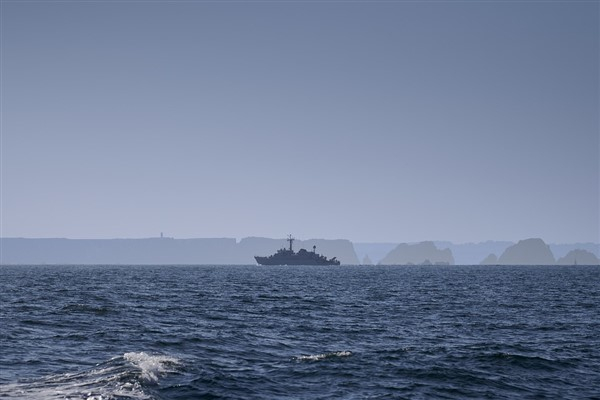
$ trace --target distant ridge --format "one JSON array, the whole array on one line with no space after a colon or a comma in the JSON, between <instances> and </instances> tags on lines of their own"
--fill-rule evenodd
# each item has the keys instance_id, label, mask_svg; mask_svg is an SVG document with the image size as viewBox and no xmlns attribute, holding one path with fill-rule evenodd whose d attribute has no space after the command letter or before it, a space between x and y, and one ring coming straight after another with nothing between
<instances>
[{"instance_id":1,"label":"distant ridge","mask_svg":"<svg viewBox=\"0 0 600 400\"><path fill-rule=\"evenodd\" d=\"M499 264L498 258L509 248L517 244L516 242L502 241L487 241L475 243L464 243L456 244L446 241L437 241L433 242L438 249L449 249L454 259L454 264L459 265L495 265ZM360 242L354 244L358 256L362 259L367 256L376 264L381 263L398 244L388 243L364 243ZM600 259L600 244L591 243L587 243L553 244L546 245L544 242L543 245L549 247L552 259L559 260L570 252L577 250L586 252ZM557 261L553 262L549 256L541 259L544 263L550 265L555 264L561 264ZM520 259L516 264L527 264L532 262L526 257ZM562 260L563 265L567 265L569 262ZM584 257L584 259L594 260L594 258L588 258ZM409 243L409 245L413 245L417 243ZM539 259L534 263L540 263ZM583 260L579 264L584 265Z\"/></svg>"},{"instance_id":2,"label":"distant ridge","mask_svg":"<svg viewBox=\"0 0 600 400\"><path fill-rule=\"evenodd\" d=\"M570 251L567 255L557 260L557 265L600 265L600 260L597 256L590 252L586 250L580 249Z\"/></svg>"},{"instance_id":3,"label":"distant ridge","mask_svg":"<svg viewBox=\"0 0 600 400\"><path fill-rule=\"evenodd\" d=\"M554 265L556 261L548 245L541 238L532 238L519 241L518 243L506 249L502 255L498 259L498 264L503 265Z\"/></svg>"},{"instance_id":4,"label":"distant ridge","mask_svg":"<svg viewBox=\"0 0 600 400\"><path fill-rule=\"evenodd\" d=\"M285 245L285 239L253 238L244 238L239 243L233 238L215 238L177 239L161 237L141 239L38 239L14 238L0 238L0 263L5 264L177 264L256 264L255 255L272 253ZM298 248L316 246L320 253L339 259L342 264L359 264L351 242L347 240L311 239L297 242Z\"/></svg>"},{"instance_id":5,"label":"distant ridge","mask_svg":"<svg viewBox=\"0 0 600 400\"><path fill-rule=\"evenodd\" d=\"M443 264L450 265L454 264L454 259L452 253L449 249L438 249L433 242L429 241L415 244L411 244L401 243L383 258L379 263L383 265L395 265L418 264Z\"/></svg>"},{"instance_id":6,"label":"distant ridge","mask_svg":"<svg viewBox=\"0 0 600 400\"><path fill-rule=\"evenodd\" d=\"M176 239L167 237L133 239L77 239L55 238L0 238L0 264L251 264L255 264L254 255L271 254L285 246L285 239L278 239L255 237L247 237L238 241L233 238L206 238ZM343 264L359 265L379 264L400 244L396 243L368 243L362 242L354 243L344 239L331 240L323 239L310 239L296 242L298 248L312 249L313 244L319 252L330 257L337 257ZM508 249L517 244L505 241L489 241L477 243L454 244L446 241L431 242L436 249L448 249L455 265L468 265L509 263L509 254L500 259ZM552 244L546 245L542 239L537 239L539 247L546 255L542 258L536 258L534 262L528 257L511 257L515 264L542 263L572 265L576 259L579 265L592 263L600 257L600 244L590 243ZM428 256L420 260L404 261L417 264L427 261L432 263L449 261L440 261L434 256ZM548 256L548 248L553 260Z\"/></svg>"},{"instance_id":7,"label":"distant ridge","mask_svg":"<svg viewBox=\"0 0 600 400\"><path fill-rule=\"evenodd\" d=\"M497 265L498 263L498 257L493 253L492 253L489 255L483 260L478 264L482 265Z\"/></svg>"}]
</instances>

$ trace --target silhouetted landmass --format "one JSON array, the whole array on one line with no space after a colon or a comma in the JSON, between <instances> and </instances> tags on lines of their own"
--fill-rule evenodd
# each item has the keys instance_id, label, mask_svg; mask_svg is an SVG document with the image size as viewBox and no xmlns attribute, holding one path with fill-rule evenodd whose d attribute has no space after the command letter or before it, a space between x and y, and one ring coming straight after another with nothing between
<instances>
[{"instance_id":1,"label":"silhouetted landmass","mask_svg":"<svg viewBox=\"0 0 600 400\"><path fill-rule=\"evenodd\" d=\"M518 243L506 249L503 254L499 257L498 262L499 265L551 265L555 264L555 259L549 247L542 239L536 238L532 238L519 241Z\"/></svg>"},{"instance_id":2,"label":"silhouetted landmass","mask_svg":"<svg viewBox=\"0 0 600 400\"><path fill-rule=\"evenodd\" d=\"M553 253L556 259L559 259L567 255L570 251L577 250L584 250L593 254L600 259L600 244L587 242L587 243L560 244L548 244Z\"/></svg>"},{"instance_id":3,"label":"silhouetted landmass","mask_svg":"<svg viewBox=\"0 0 600 400\"><path fill-rule=\"evenodd\" d=\"M557 265L600 265L600 260L597 256L590 252L586 250L581 249L577 249L571 251L566 255L557 261Z\"/></svg>"},{"instance_id":4,"label":"silhouetted landmass","mask_svg":"<svg viewBox=\"0 0 600 400\"><path fill-rule=\"evenodd\" d=\"M507 248L515 244L515 242L505 241L488 241L473 243L464 243L456 244L446 241L433 241L437 248L447 248L451 250L456 265L478 265L491 254L498 256L504 253ZM354 243L355 251L360 260L368 254L375 264L379 263L388 253L398 245L397 243L360 243ZM570 244L549 244L550 249L555 259L565 256L570 251L577 249L583 249L590 252L600 258L600 245L593 243L572 243Z\"/></svg>"},{"instance_id":5,"label":"silhouetted landmass","mask_svg":"<svg viewBox=\"0 0 600 400\"><path fill-rule=\"evenodd\" d=\"M218 264L256 264L254 256L271 254L286 244L285 239L245 238L238 243L232 238L211 238L189 239L158 238L138 239L45 239L1 238L0 243L2 252L0 261L4 264ZM314 239L296 242L297 248L311 249L314 244L320 253L340 260L342 264L359 264L350 240L341 240Z\"/></svg>"},{"instance_id":6,"label":"silhouetted landmass","mask_svg":"<svg viewBox=\"0 0 600 400\"><path fill-rule=\"evenodd\" d=\"M227 263L236 249L236 240L227 238L219 239L183 239L159 238L137 239L11 239L2 239L2 262L20 264L26 263L31 264L193 264L200 261L207 264L220 264Z\"/></svg>"},{"instance_id":7,"label":"silhouetted landmass","mask_svg":"<svg viewBox=\"0 0 600 400\"><path fill-rule=\"evenodd\" d=\"M508 247L515 244L514 242L506 241L488 241L476 243L466 243L456 244L445 241L434 241L435 245L439 248L449 248L451 251L455 261L455 264L462 265L478 265L484 258L490 254L494 254L498 255L503 253Z\"/></svg>"},{"instance_id":8,"label":"silhouetted landmass","mask_svg":"<svg viewBox=\"0 0 600 400\"><path fill-rule=\"evenodd\" d=\"M46 239L0 238L0 262L6 264L255 264L254 256L272 254L286 245L285 239L247 237L238 242L232 238L175 239L168 238L128 239ZM314 244L318 252L328 257L337 257L342 264L365 265L370 261L374 264L414 264L447 262L451 264L469 265L484 264L555 264L554 259L559 258L558 264L572 265L576 256L578 265L589 264L600 258L600 244L589 243L555 244L546 246L542 239L529 239L518 243L491 241L478 243L454 244L447 242L427 242L416 244L368 243L352 243L347 240L312 239L304 241L297 240L293 245L296 250L303 248L311 251ZM448 248L451 259L428 253L423 246L440 253L440 248ZM391 260L392 250L400 251L404 258ZM423 252L410 258L408 254L419 249ZM586 253L575 253L571 254L575 249ZM492 255L503 255L495 260ZM595 257L590 259L588 253Z\"/></svg>"},{"instance_id":9,"label":"silhouetted landmass","mask_svg":"<svg viewBox=\"0 0 600 400\"><path fill-rule=\"evenodd\" d=\"M429 241L413 244L408 244L404 243L400 244L395 248L385 257L381 260L379 264L386 265L428 264L426 265L437 264L454 264L454 259L452 253L449 249L445 249L441 250L436 247L434 243Z\"/></svg>"},{"instance_id":10,"label":"silhouetted landmass","mask_svg":"<svg viewBox=\"0 0 600 400\"><path fill-rule=\"evenodd\" d=\"M490 254L478 264L482 265L497 265L498 263L498 258L494 253Z\"/></svg>"},{"instance_id":11,"label":"silhouetted landmass","mask_svg":"<svg viewBox=\"0 0 600 400\"><path fill-rule=\"evenodd\" d=\"M358 242L353 243L355 251L359 259L363 259L367 254L373 262L375 264L379 263L388 253L398 245L398 243L376 243Z\"/></svg>"}]
</instances>

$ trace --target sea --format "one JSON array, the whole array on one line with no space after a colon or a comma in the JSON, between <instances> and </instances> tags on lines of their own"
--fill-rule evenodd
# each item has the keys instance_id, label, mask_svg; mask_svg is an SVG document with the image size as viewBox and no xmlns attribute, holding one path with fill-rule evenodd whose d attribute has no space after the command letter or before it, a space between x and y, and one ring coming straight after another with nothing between
<instances>
[{"instance_id":1,"label":"sea","mask_svg":"<svg viewBox=\"0 0 600 400\"><path fill-rule=\"evenodd\" d=\"M43 265L39 266L0 266L0 399L491 399L600 399L600 266L182 266Z\"/></svg>"}]
</instances>

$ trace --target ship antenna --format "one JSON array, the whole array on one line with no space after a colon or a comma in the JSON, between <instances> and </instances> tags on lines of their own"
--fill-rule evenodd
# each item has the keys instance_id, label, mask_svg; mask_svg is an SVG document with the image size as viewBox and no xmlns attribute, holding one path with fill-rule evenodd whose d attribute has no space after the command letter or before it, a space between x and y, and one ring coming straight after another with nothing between
<instances>
[{"instance_id":1,"label":"ship antenna","mask_svg":"<svg viewBox=\"0 0 600 400\"><path fill-rule=\"evenodd\" d=\"M293 252L292 245L294 240L296 240L292 237L291 233L289 236L288 234L288 237L287 241L289 241L290 246L289 248L290 252Z\"/></svg>"}]
</instances>

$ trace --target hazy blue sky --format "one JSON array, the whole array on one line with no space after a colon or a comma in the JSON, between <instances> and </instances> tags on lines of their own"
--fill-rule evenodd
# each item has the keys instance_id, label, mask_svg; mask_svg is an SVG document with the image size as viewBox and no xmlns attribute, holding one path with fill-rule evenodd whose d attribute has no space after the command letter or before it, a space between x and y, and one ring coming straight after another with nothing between
<instances>
[{"instance_id":1,"label":"hazy blue sky","mask_svg":"<svg viewBox=\"0 0 600 400\"><path fill-rule=\"evenodd\" d=\"M456 242L540 237L549 242L599 241L599 91L599 2L569 1L302 2L242 1L237 2L165 1L94 2L2 1L2 236L93 238L158 236L161 231L173 237L283 237L289 232L300 238L346 238L357 241L389 241L450 240Z\"/></svg>"}]
</instances>

